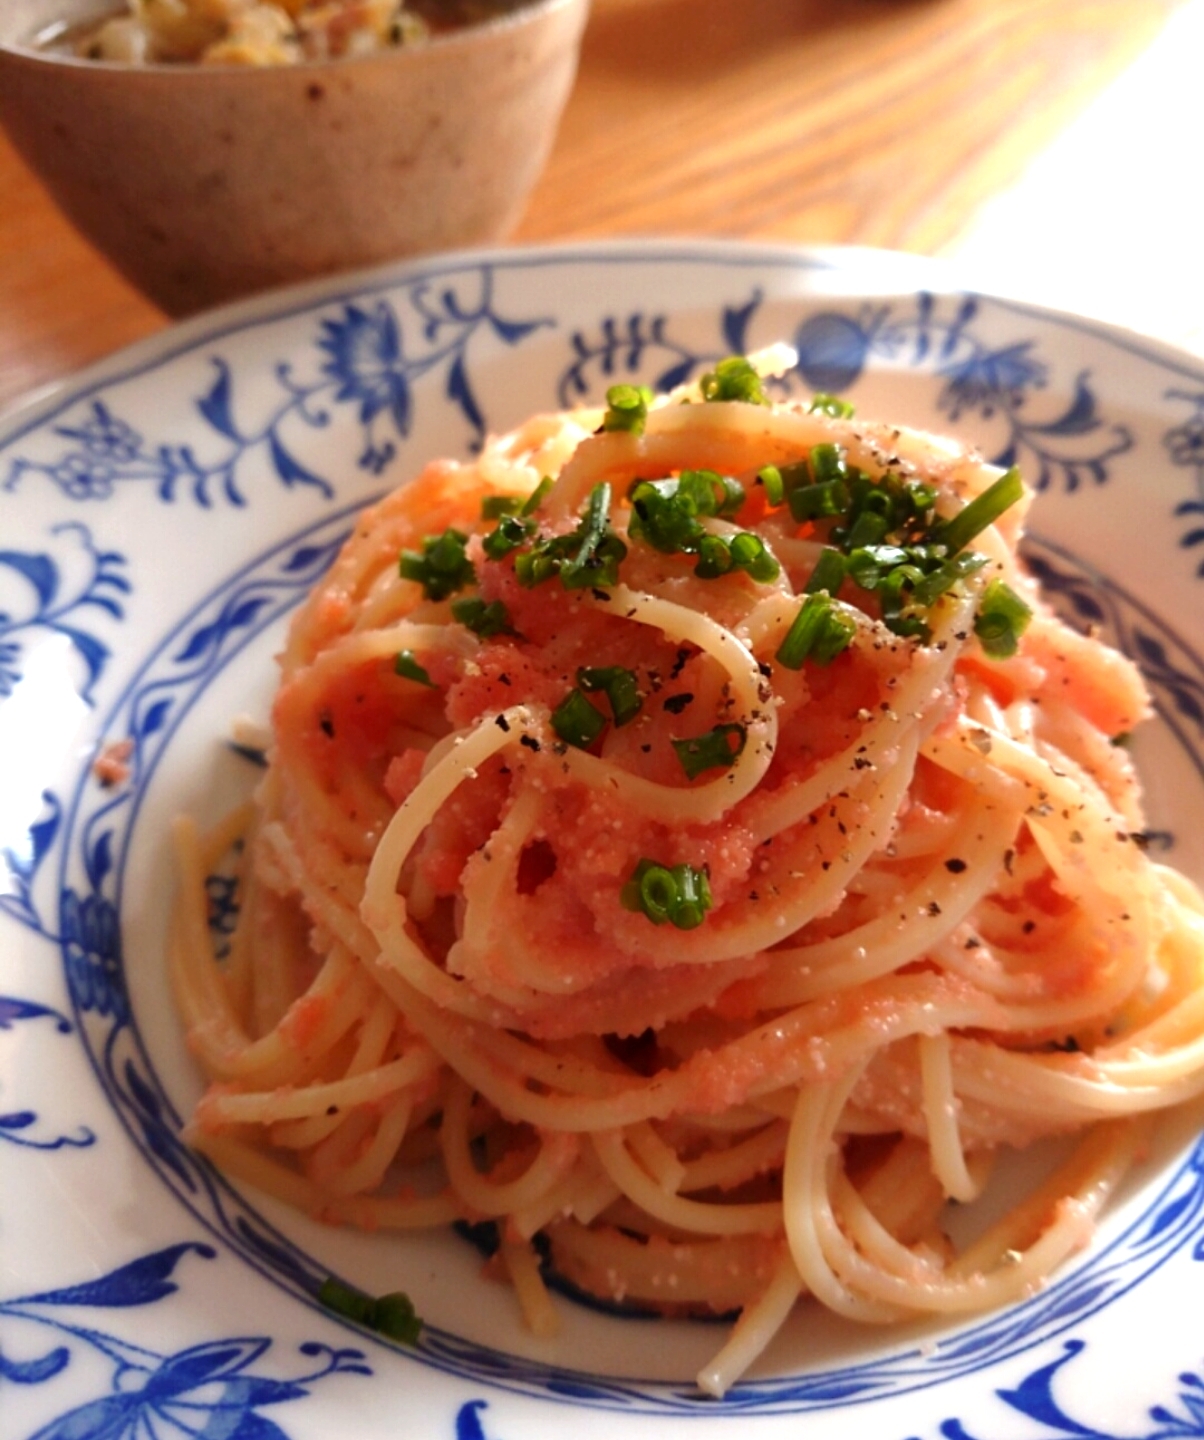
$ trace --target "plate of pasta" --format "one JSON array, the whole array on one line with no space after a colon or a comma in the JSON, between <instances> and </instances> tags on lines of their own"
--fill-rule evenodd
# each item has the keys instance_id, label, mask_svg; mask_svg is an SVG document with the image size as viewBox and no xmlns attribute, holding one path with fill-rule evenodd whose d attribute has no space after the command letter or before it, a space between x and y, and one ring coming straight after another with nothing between
<instances>
[{"instance_id":1,"label":"plate of pasta","mask_svg":"<svg viewBox=\"0 0 1204 1440\"><path fill-rule=\"evenodd\" d=\"M1204 573L1204 364L1127 332L955 286L937 266L877 252L651 243L456 254L281 292L177 326L16 412L0 428L0 1153L0 1368L8 1434L45 1437L394 1435L467 1440L689 1432L965 1440L1204 1435L1204 1354L1185 1315L1204 1253L1204 768L1204 636L1192 596Z\"/></svg>"}]
</instances>

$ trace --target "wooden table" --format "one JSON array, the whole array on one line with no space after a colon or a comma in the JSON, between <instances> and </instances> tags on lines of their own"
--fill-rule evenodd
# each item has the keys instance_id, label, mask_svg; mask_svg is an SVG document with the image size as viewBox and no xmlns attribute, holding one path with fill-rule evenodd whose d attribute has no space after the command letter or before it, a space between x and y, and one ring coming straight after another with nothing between
<instances>
[{"instance_id":1,"label":"wooden table","mask_svg":"<svg viewBox=\"0 0 1204 1440\"><path fill-rule=\"evenodd\" d=\"M793 242L879 246L950 258L972 283L1113 319L1204 351L1204 286L1195 285L1192 67L1204 41L1204 0L594 0L577 82L550 162L514 239L519 242L627 235L705 235ZM69 228L0 135L0 407L167 323Z\"/></svg>"}]
</instances>

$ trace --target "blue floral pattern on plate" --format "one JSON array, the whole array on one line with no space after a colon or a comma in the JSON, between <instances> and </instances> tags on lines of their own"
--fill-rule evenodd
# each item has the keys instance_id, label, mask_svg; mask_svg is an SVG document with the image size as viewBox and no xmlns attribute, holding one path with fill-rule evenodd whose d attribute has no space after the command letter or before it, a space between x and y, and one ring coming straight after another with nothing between
<instances>
[{"instance_id":1,"label":"blue floral pattern on plate","mask_svg":"<svg viewBox=\"0 0 1204 1440\"><path fill-rule=\"evenodd\" d=\"M275 392L253 420L240 419L239 395L229 361L214 355L210 384L192 400L206 438L220 441L215 459L201 459L198 444L151 439L145 419L134 423L114 411L106 400L93 396L78 417L52 427L63 443L52 460L13 457L0 489L14 490L38 477L53 483L69 501L106 500L128 482L150 483L161 500L171 504L184 492L206 507L219 495L234 506L248 503L239 476L265 455L276 478L286 487L308 486L329 500L335 485L299 458L305 428L323 428L331 422L330 405L349 405L355 409L361 440L356 465L376 475L395 458L397 443L411 433L414 386L426 376L440 377L446 400L460 411L475 447L484 437L485 423L471 377L470 346L481 329L514 347L533 331L551 323L547 318L508 319L493 309L493 268L482 265L439 287L421 280L403 291L408 330L391 299L344 303L340 313L322 317L305 368L283 358L274 366Z\"/></svg>"},{"instance_id":2,"label":"blue floral pattern on plate","mask_svg":"<svg viewBox=\"0 0 1204 1440\"><path fill-rule=\"evenodd\" d=\"M1075 1340L1064 1343L1059 1356L1023 1378L1014 1388L999 1389L995 1393L1010 1410L1034 1422L1030 1434L1043 1437L1074 1437L1078 1440L1180 1440L1204 1436L1204 1380L1198 1372L1186 1372L1177 1377L1178 1393L1170 1405L1161 1404L1151 1407L1149 1415L1150 1428L1119 1431L1110 1426L1104 1428L1072 1417L1057 1399L1055 1391L1059 1373L1085 1349L1085 1341ZM942 1420L938 1431L943 1440L987 1440L981 1431L970 1432L957 1417Z\"/></svg>"},{"instance_id":3,"label":"blue floral pattern on plate","mask_svg":"<svg viewBox=\"0 0 1204 1440\"><path fill-rule=\"evenodd\" d=\"M71 1365L76 1350L88 1346L111 1365L110 1393L69 1409L37 1432L39 1440L134 1440L159 1433L161 1425L188 1435L284 1440L285 1432L261 1413L262 1408L307 1397L313 1384L335 1374L372 1375L362 1351L310 1341L299 1347L310 1368L300 1376L282 1380L254 1373L251 1368L272 1347L271 1339L234 1337L194 1345L167 1355L75 1318L81 1311L122 1310L163 1302L180 1290L173 1273L186 1254L212 1261L217 1253L209 1246L188 1242L140 1257L98 1278L0 1302L0 1322L22 1322L49 1331L59 1343L31 1359L7 1359L0 1350L0 1381L19 1386L40 1386L52 1382Z\"/></svg>"},{"instance_id":4,"label":"blue floral pattern on plate","mask_svg":"<svg viewBox=\"0 0 1204 1440\"><path fill-rule=\"evenodd\" d=\"M305 1327L342 1325L314 1308L329 1263L323 1248L214 1172L182 1138L188 1071L162 1034L170 1009L156 988L158 932L140 902L163 791L195 771L204 792L224 711L247 674L260 675L288 613L330 562L357 509L432 454L472 453L485 435L539 408L598 401L618 377L672 387L729 353L789 339L800 357L782 392L833 391L880 415L963 433L999 463L1019 463L1042 494L1030 557L1057 603L1080 624L1101 626L1143 666L1160 714L1160 761L1174 784L1204 782L1204 645L1174 600L1204 573L1204 369L1079 322L944 288L939 273L871 257L699 245L535 252L435 260L240 309L121 357L0 430L0 729L26 705L38 665L49 664L78 704L77 718L32 758L20 808L0 785L0 1043L36 1045L30 1094L0 1104L0 1135L21 1195L86 1194L102 1174L139 1174L140 1259L119 1260L116 1233L61 1286L66 1254L1 1308L5 1394L50 1397L22 1433L88 1437L173 1433L265 1437L287 1433L264 1412L315 1417L307 1433L332 1433L324 1399L336 1385L423 1387L432 1434L456 1440L537 1440L565 1421L644 1433L650 1415L772 1427L802 1412L820 1440L850 1411L878 1433L925 1440L986 1440L993 1434L1148 1439L1201 1433L1204 1389L1191 1343L1148 1355L1125 1423L1077 1386L1115 1314L1146 1313L1160 1284L1190 1285L1204 1251L1204 1166L1199 1145L1184 1142L1090 1255L1022 1305L918 1340L877 1340L817 1365L794 1360L740 1384L722 1403L701 1399L687 1378L643 1375L639 1325L630 1326L635 1365L603 1366L430 1322L412 1353L363 1334L353 1348L312 1340ZM191 1300L203 1261L219 1263L271 1318L241 1339L240 1304L215 1317ZM123 1332L80 1313L110 1310L208 1319L184 1338L147 1324ZM73 1122L45 1121L54 1077L72 1068ZM1163 814L1157 840L1193 864L1192 836ZM1138 561L1115 544L1141 525L1158 529ZM230 896L214 876L212 923L228 924ZM48 1225L13 1207L12 1226L45 1236ZM39 1351L18 1333L38 1326L57 1338ZM116 745L119 766L92 767Z\"/></svg>"}]
</instances>

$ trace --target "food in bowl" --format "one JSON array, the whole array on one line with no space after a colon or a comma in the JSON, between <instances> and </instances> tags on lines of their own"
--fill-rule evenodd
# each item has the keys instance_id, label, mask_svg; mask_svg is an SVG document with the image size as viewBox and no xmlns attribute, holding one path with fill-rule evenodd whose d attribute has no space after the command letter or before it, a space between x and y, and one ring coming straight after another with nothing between
<instances>
[{"instance_id":1,"label":"food in bowl","mask_svg":"<svg viewBox=\"0 0 1204 1440\"><path fill-rule=\"evenodd\" d=\"M80 57L120 63L284 65L370 53L422 40L433 34L491 19L517 7L523 0L278 0L130 0L127 9L83 26L52 31L45 39L59 49Z\"/></svg>"},{"instance_id":2,"label":"food in bowl","mask_svg":"<svg viewBox=\"0 0 1204 1440\"><path fill-rule=\"evenodd\" d=\"M388 1229L492 1221L499 1259L536 1331L554 1328L544 1276L608 1304L673 1314L742 1314L698 1383L716 1396L740 1379L803 1296L871 1325L987 1309L1023 1299L1081 1247L1144 1141L1150 1116L1204 1092L1204 902L1192 884L1146 854L1139 784L1123 740L1150 708L1132 663L1055 616L1017 556L1029 494L1016 470L998 471L962 445L856 417L830 398L771 403L756 368L738 357L664 401L618 385L604 410L536 417L468 463L439 462L368 511L291 626L274 703L266 774L253 803L207 838L178 823L181 883L171 962L191 1045L211 1080L188 1135L224 1169L330 1222ZM945 1233L948 1208L1006 1192L1004 1155L1055 1135L1071 1142L1063 1162L960 1247ZM207 877L229 862L240 886L241 923L228 959L215 959L205 903ZM362 1319L396 1312L334 1286L327 1300Z\"/></svg>"},{"instance_id":3,"label":"food in bowl","mask_svg":"<svg viewBox=\"0 0 1204 1440\"><path fill-rule=\"evenodd\" d=\"M62 48L69 27L96 19L96 0L0 0L0 124L72 223L150 299L176 316L285 283L444 250L496 243L512 232L549 154L574 77L589 0L530 0L489 20L476 7L449 13L479 19L430 35L430 40L295 64L110 63L87 61Z\"/></svg>"}]
</instances>

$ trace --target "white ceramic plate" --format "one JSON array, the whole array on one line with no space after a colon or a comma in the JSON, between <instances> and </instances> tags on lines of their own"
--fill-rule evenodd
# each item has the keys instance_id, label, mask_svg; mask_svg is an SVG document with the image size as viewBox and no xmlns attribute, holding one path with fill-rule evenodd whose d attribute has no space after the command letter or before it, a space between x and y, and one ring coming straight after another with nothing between
<instances>
[{"instance_id":1,"label":"white ceramic plate","mask_svg":"<svg viewBox=\"0 0 1204 1440\"><path fill-rule=\"evenodd\" d=\"M726 354L786 339L800 352L796 386L845 394L862 413L966 435L994 459L1016 460L1039 489L1030 554L1059 601L1080 624L1098 624L1142 664L1159 712L1139 743L1156 843L1204 880L1204 622L1204 365L1133 337L1032 307L950 290L934 267L878 253L642 244L450 257L283 293L170 330L9 418L0 431L0 1424L4 1437L412 1437L428 1440L548 1440L571 1429L586 1437L795 1435L930 1440L1204 1436L1204 1350L1194 1308L1204 1255L1204 1170L1192 1115L1172 1126L1081 1259L1015 1310L948 1326L878 1334L801 1314L750 1378L718 1403L695 1392L690 1377L720 1342L714 1326L617 1319L565 1302L563 1336L541 1344L521 1333L508 1291L479 1277L476 1253L455 1235L408 1239L330 1231L227 1185L179 1143L179 1123L200 1090L163 982L167 823L182 806L213 815L254 778L225 740L235 715L263 713L272 684L271 656L287 614L328 562L357 508L437 454L459 454L532 411L600 396L620 376L668 385ZM418 1350L399 1350L322 1312L312 1294L329 1271L371 1290L407 1288L427 1321ZM129 778L106 789L92 767L104 746L129 742Z\"/></svg>"}]
</instances>

